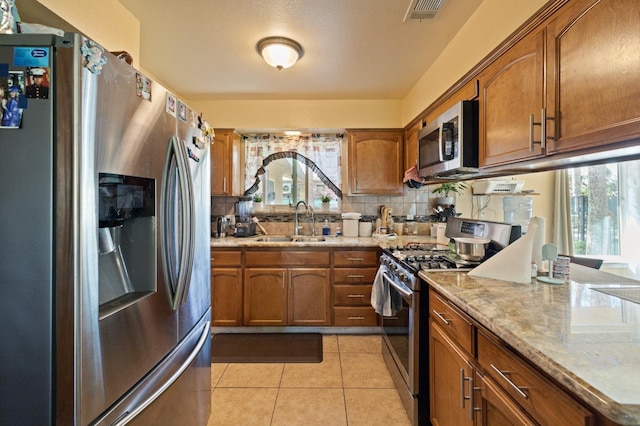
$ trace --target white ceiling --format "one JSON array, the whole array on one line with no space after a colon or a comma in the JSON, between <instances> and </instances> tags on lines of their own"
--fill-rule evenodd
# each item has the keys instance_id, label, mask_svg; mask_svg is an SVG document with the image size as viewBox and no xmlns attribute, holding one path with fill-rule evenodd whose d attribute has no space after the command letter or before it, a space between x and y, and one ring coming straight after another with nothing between
<instances>
[{"instance_id":1,"label":"white ceiling","mask_svg":"<svg viewBox=\"0 0 640 426\"><path fill-rule=\"evenodd\" d=\"M156 0L119 0L140 22L141 58L135 58L138 63L179 94L189 99L250 99L263 100L286 99L402 99L417 82L483 0L448 0L435 20L419 22L403 22L411 0L182 0L178 1ZM285 36L298 41L305 50L303 58L291 68L280 71L267 65L257 53L255 47L257 41L266 36Z\"/></svg>"}]
</instances>

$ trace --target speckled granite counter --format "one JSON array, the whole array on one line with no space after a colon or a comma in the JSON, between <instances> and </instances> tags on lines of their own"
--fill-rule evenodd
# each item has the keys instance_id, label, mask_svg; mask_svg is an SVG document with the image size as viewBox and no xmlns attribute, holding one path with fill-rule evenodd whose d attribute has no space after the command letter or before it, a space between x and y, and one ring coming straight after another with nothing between
<instances>
[{"instance_id":1,"label":"speckled granite counter","mask_svg":"<svg viewBox=\"0 0 640 426\"><path fill-rule=\"evenodd\" d=\"M593 288L640 286L640 282L572 264L571 281L562 285L550 285L535 281L526 285L474 277L461 272L421 272L420 276L478 322L494 333L605 416L618 423L628 425L640 425L640 305L601 293Z\"/></svg>"},{"instance_id":2,"label":"speckled granite counter","mask_svg":"<svg viewBox=\"0 0 640 426\"><path fill-rule=\"evenodd\" d=\"M270 247L278 248L287 247L325 247L329 248L334 247L379 247L384 248L392 246L404 245L411 242L430 243L435 243L435 238L427 236L397 236L389 238L355 237L344 237L326 236L325 241L311 242L262 242L258 241L262 235L255 235L257 236L242 238L229 237L223 238L211 238L211 248L223 248Z\"/></svg>"}]
</instances>

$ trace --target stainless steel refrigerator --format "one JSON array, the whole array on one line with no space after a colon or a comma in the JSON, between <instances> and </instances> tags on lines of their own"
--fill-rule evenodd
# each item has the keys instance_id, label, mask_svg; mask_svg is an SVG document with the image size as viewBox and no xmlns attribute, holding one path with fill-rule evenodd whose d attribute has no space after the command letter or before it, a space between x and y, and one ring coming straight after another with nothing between
<instances>
[{"instance_id":1,"label":"stainless steel refrigerator","mask_svg":"<svg viewBox=\"0 0 640 426\"><path fill-rule=\"evenodd\" d=\"M209 144L197 116L187 106L157 83L81 35L18 34L0 36L0 85L3 114L0 135L0 423L27 425L110 424L206 425L210 412L210 180Z\"/></svg>"}]
</instances>

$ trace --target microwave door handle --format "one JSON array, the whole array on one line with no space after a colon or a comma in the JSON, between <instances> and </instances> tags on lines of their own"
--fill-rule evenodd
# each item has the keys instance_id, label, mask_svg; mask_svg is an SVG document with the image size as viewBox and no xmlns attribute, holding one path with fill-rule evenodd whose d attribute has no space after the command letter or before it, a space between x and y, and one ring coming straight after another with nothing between
<instances>
[{"instance_id":1,"label":"microwave door handle","mask_svg":"<svg viewBox=\"0 0 640 426\"><path fill-rule=\"evenodd\" d=\"M443 140L445 123L443 122L444 123L440 123L439 129L438 144L439 160L440 162L444 162L445 161L444 157L443 148Z\"/></svg>"}]
</instances>

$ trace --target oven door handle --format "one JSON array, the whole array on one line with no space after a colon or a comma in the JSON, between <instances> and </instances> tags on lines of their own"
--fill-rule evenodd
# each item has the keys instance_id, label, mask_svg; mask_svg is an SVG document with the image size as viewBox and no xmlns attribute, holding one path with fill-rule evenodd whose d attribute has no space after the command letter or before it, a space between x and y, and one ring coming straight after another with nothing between
<instances>
[{"instance_id":1,"label":"oven door handle","mask_svg":"<svg viewBox=\"0 0 640 426\"><path fill-rule=\"evenodd\" d=\"M391 287L392 287L397 291L407 297L412 297L413 295L411 291L407 291L407 290L399 286L392 280L388 278L387 274L383 273L383 279L387 281Z\"/></svg>"}]
</instances>

